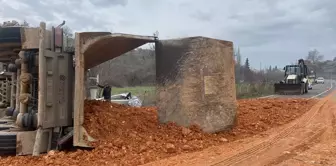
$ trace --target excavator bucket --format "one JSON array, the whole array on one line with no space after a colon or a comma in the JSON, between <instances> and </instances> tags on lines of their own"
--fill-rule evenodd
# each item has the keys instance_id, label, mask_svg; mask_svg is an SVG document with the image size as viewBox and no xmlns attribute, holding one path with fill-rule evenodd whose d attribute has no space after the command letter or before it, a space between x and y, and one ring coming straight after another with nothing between
<instances>
[{"instance_id":1,"label":"excavator bucket","mask_svg":"<svg viewBox=\"0 0 336 166\"><path fill-rule=\"evenodd\" d=\"M274 90L276 94L290 94L294 93L297 94L301 94L302 90L302 85L300 84L291 84L279 83L275 83L274 86Z\"/></svg>"}]
</instances>

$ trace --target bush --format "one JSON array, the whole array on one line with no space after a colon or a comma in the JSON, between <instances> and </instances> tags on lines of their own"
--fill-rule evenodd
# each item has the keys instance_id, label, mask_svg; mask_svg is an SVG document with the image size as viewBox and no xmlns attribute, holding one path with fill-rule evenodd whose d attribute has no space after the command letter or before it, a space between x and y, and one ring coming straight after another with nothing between
<instances>
[{"instance_id":1,"label":"bush","mask_svg":"<svg viewBox=\"0 0 336 166\"><path fill-rule=\"evenodd\" d=\"M239 83L241 84L236 84L236 94L238 99L244 98L248 98L259 97L273 94L274 90L273 84L267 83L268 84L260 83L256 83L252 84L246 83Z\"/></svg>"}]
</instances>

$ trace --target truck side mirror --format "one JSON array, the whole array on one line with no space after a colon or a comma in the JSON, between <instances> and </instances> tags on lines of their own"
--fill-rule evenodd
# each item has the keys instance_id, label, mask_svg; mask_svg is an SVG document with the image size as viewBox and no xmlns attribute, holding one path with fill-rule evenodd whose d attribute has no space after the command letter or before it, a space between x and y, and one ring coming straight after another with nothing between
<instances>
[{"instance_id":1,"label":"truck side mirror","mask_svg":"<svg viewBox=\"0 0 336 166\"><path fill-rule=\"evenodd\" d=\"M285 67L282 69L285 70L287 68Z\"/></svg>"}]
</instances>

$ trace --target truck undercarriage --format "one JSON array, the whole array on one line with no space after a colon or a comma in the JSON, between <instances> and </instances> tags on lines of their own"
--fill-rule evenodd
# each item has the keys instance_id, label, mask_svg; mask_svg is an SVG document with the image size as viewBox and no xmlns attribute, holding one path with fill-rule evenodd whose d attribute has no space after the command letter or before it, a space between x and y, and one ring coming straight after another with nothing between
<instances>
[{"instance_id":1,"label":"truck undercarriage","mask_svg":"<svg viewBox=\"0 0 336 166\"><path fill-rule=\"evenodd\" d=\"M89 142L95 140L87 134L83 126L84 106L84 101L86 97L85 82L86 81L85 72L89 69L99 64L119 56L138 47L151 42L156 44L157 38L153 36L142 36L126 34L112 34L108 32L88 32L76 33L75 40L75 47L72 51L68 51L63 44L63 32L61 27L52 28L51 30L46 30L46 25L42 22L39 28L15 27L6 27L0 29L0 61L3 67L3 72L0 76L1 109L6 111L6 116L0 120L0 155L6 155L10 154L25 155L32 154L36 155L54 149L62 148L66 143L72 142L74 146L85 147L90 147Z\"/></svg>"}]
</instances>

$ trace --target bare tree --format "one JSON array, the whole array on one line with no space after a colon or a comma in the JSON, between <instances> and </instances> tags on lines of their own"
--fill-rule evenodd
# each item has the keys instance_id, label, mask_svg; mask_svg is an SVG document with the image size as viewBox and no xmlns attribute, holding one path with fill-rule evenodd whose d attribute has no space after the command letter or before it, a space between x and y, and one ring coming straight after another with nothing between
<instances>
[{"instance_id":1,"label":"bare tree","mask_svg":"<svg viewBox=\"0 0 336 166\"><path fill-rule=\"evenodd\" d=\"M64 36L71 38L73 37L73 33L71 29L67 26L64 26L63 28L63 32Z\"/></svg>"},{"instance_id":2,"label":"bare tree","mask_svg":"<svg viewBox=\"0 0 336 166\"><path fill-rule=\"evenodd\" d=\"M66 49L71 48L74 46L74 40L73 35L74 37L73 32L68 26L64 26L63 29L64 40L64 44L66 48Z\"/></svg>"},{"instance_id":3,"label":"bare tree","mask_svg":"<svg viewBox=\"0 0 336 166\"><path fill-rule=\"evenodd\" d=\"M324 55L320 54L321 53L317 50L315 49L313 50L308 52L308 55L306 59L310 61L314 64L323 60L324 59Z\"/></svg>"},{"instance_id":4,"label":"bare tree","mask_svg":"<svg viewBox=\"0 0 336 166\"><path fill-rule=\"evenodd\" d=\"M24 27L29 27L29 23L25 20L24 19L23 24L20 25Z\"/></svg>"}]
</instances>

